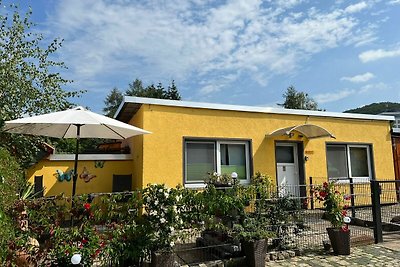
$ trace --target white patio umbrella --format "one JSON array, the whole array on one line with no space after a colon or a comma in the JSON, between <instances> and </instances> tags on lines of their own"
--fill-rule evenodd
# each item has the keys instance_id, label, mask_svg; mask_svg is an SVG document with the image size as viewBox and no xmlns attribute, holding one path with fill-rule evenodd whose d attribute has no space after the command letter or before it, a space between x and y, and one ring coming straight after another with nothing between
<instances>
[{"instance_id":1,"label":"white patio umbrella","mask_svg":"<svg viewBox=\"0 0 400 267\"><path fill-rule=\"evenodd\" d=\"M68 110L30 117L7 121L5 123L4 131L11 133L15 133L31 135L36 135L60 138L76 138L76 145L73 180L72 196L75 196L76 188L79 144L80 138L94 138L117 139L125 139L136 135L149 134L150 132L99 114L90 111L82 107L77 107Z\"/></svg>"}]
</instances>

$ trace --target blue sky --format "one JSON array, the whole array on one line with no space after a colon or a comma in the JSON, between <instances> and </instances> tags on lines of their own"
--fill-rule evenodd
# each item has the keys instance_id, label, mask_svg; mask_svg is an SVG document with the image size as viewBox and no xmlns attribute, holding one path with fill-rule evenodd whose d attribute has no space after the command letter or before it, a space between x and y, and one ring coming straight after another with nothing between
<instances>
[{"instance_id":1,"label":"blue sky","mask_svg":"<svg viewBox=\"0 0 400 267\"><path fill-rule=\"evenodd\" d=\"M139 77L146 84L161 82L166 85L175 80L184 100L230 104L272 106L282 102L282 95L289 85L294 85L297 90L306 92L318 102L322 109L339 112L375 102L388 101L400 103L400 0L329 1L293 0L262 1L254 0L213 1L201 0L151 0L147 1L109 0L29 0L17 1L23 10L31 5L33 12L32 20L38 24L36 29L42 32L48 40L57 37L65 39L63 46L56 55L58 59L64 61L69 68L63 72L64 77L75 81L65 89L87 89L87 93L75 102L98 112L104 107L104 99L114 86L124 91L132 80Z\"/></svg>"}]
</instances>

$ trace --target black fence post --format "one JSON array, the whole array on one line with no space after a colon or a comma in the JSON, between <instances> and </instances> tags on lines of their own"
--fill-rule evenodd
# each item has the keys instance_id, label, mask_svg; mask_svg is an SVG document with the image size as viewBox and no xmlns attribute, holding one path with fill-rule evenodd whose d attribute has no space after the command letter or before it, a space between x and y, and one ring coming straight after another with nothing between
<instances>
[{"instance_id":1,"label":"black fence post","mask_svg":"<svg viewBox=\"0 0 400 267\"><path fill-rule=\"evenodd\" d=\"M374 234L375 244L383 242L382 227L381 209L380 200L380 191L379 182L375 180L371 180L370 182L371 188L371 194L372 210L374 229Z\"/></svg>"},{"instance_id":2,"label":"black fence post","mask_svg":"<svg viewBox=\"0 0 400 267\"><path fill-rule=\"evenodd\" d=\"M350 189L351 201L351 205L352 217L354 217L355 219L356 215L355 202L354 185L353 182L353 178L350 177L349 179L350 181Z\"/></svg>"},{"instance_id":3,"label":"black fence post","mask_svg":"<svg viewBox=\"0 0 400 267\"><path fill-rule=\"evenodd\" d=\"M310 206L313 211L314 208L314 191L313 178L311 177L309 177L310 191Z\"/></svg>"}]
</instances>

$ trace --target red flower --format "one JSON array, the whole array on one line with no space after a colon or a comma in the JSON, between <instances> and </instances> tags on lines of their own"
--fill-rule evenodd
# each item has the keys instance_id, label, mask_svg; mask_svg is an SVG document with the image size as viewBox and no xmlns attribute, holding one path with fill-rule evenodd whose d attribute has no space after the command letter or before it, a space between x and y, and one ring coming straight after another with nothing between
<instances>
[{"instance_id":1,"label":"red flower","mask_svg":"<svg viewBox=\"0 0 400 267\"><path fill-rule=\"evenodd\" d=\"M83 243L79 244L79 248L82 249L83 248L83 244L81 244Z\"/></svg>"},{"instance_id":2,"label":"red flower","mask_svg":"<svg viewBox=\"0 0 400 267\"><path fill-rule=\"evenodd\" d=\"M343 208L344 209L348 209L349 206L348 205L344 205Z\"/></svg>"},{"instance_id":3,"label":"red flower","mask_svg":"<svg viewBox=\"0 0 400 267\"><path fill-rule=\"evenodd\" d=\"M351 195L345 195L344 198L346 200L350 200L351 199Z\"/></svg>"},{"instance_id":4,"label":"red flower","mask_svg":"<svg viewBox=\"0 0 400 267\"><path fill-rule=\"evenodd\" d=\"M65 250L65 254L68 255L69 255L69 250Z\"/></svg>"},{"instance_id":5,"label":"red flower","mask_svg":"<svg viewBox=\"0 0 400 267\"><path fill-rule=\"evenodd\" d=\"M320 191L319 194L321 198L325 198L327 196L327 192L323 191Z\"/></svg>"},{"instance_id":6,"label":"red flower","mask_svg":"<svg viewBox=\"0 0 400 267\"><path fill-rule=\"evenodd\" d=\"M348 232L349 231L347 223L345 226L344 224L341 228L342 231L344 232Z\"/></svg>"},{"instance_id":7,"label":"red flower","mask_svg":"<svg viewBox=\"0 0 400 267\"><path fill-rule=\"evenodd\" d=\"M346 216L347 215L347 211L346 210L342 210L341 214L343 215L341 216Z\"/></svg>"},{"instance_id":8,"label":"red flower","mask_svg":"<svg viewBox=\"0 0 400 267\"><path fill-rule=\"evenodd\" d=\"M84 237L82 240L83 245L84 244L88 243L88 239L87 241Z\"/></svg>"},{"instance_id":9,"label":"red flower","mask_svg":"<svg viewBox=\"0 0 400 267\"><path fill-rule=\"evenodd\" d=\"M88 211L90 210L90 203L87 203L83 204L83 206L87 212Z\"/></svg>"},{"instance_id":10,"label":"red flower","mask_svg":"<svg viewBox=\"0 0 400 267\"><path fill-rule=\"evenodd\" d=\"M324 188L327 188L328 187L328 183L326 182L324 182L323 185Z\"/></svg>"}]
</instances>

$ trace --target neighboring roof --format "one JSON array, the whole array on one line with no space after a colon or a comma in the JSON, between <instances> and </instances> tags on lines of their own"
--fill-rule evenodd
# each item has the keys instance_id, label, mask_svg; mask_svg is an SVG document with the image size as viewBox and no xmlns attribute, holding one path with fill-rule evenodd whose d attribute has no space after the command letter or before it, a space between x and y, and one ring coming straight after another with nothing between
<instances>
[{"instance_id":1,"label":"neighboring roof","mask_svg":"<svg viewBox=\"0 0 400 267\"><path fill-rule=\"evenodd\" d=\"M268 137L273 136L277 136L286 135L291 136L292 132L292 131L296 131L302 134L309 139L311 139L327 137L335 138L335 136L327 130L324 128L320 126L312 124L304 124L300 125L283 128L278 129L268 134L265 135Z\"/></svg>"},{"instance_id":2,"label":"neighboring roof","mask_svg":"<svg viewBox=\"0 0 400 267\"><path fill-rule=\"evenodd\" d=\"M204 109L225 110L230 111L253 112L257 113L278 114L298 115L323 117L344 118L351 119L374 120L393 121L395 117L391 116L373 115L362 114L346 113L330 112L306 110L290 109L278 108L251 106L233 105L223 104L209 103L185 101L171 100L148 98L125 96L114 117L119 120L127 123L140 108L142 104L146 104L178 107L195 108Z\"/></svg>"},{"instance_id":3,"label":"neighboring roof","mask_svg":"<svg viewBox=\"0 0 400 267\"><path fill-rule=\"evenodd\" d=\"M378 115L381 115L392 116L399 117L400 115L400 111L395 111L397 112L383 112Z\"/></svg>"}]
</instances>

